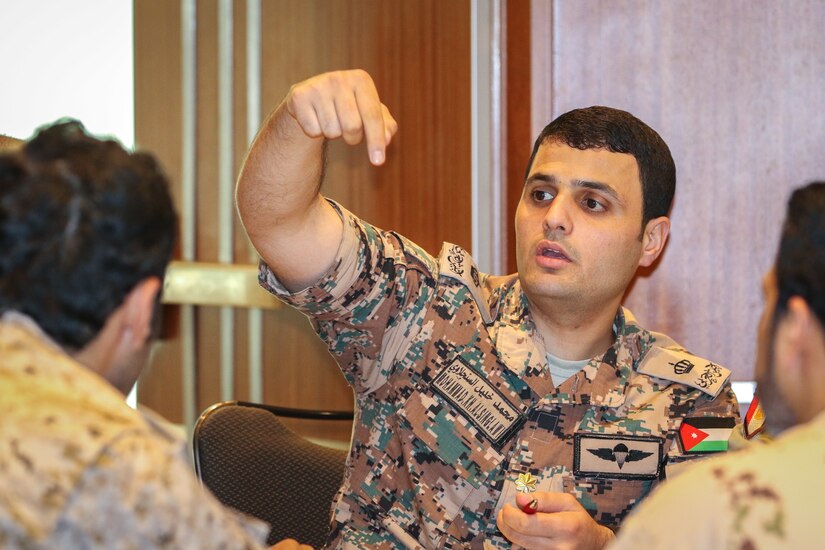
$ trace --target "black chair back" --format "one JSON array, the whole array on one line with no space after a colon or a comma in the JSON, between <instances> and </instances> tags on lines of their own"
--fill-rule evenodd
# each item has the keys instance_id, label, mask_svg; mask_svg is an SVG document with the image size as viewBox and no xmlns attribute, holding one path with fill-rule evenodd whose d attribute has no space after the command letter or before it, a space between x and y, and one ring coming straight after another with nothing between
<instances>
[{"instance_id":1,"label":"black chair back","mask_svg":"<svg viewBox=\"0 0 825 550\"><path fill-rule=\"evenodd\" d=\"M333 500L341 485L347 452L311 442L287 428L277 416L339 420L352 419L353 413L340 411L310 411L234 401L214 405L202 413L195 426L193 437L195 469L202 482L223 504L268 522L272 528L267 543L273 544L286 538L292 538L316 548L323 546L329 530Z\"/></svg>"}]
</instances>

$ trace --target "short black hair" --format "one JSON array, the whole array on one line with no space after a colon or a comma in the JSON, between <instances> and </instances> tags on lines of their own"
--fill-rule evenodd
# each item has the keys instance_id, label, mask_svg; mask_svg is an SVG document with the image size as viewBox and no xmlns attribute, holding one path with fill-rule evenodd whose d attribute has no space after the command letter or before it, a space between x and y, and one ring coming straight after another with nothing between
<instances>
[{"instance_id":1,"label":"short black hair","mask_svg":"<svg viewBox=\"0 0 825 550\"><path fill-rule=\"evenodd\" d=\"M593 106L572 110L559 116L545 127L536 140L525 174L525 181L529 174L535 157L540 146L546 143L557 142L579 150L602 149L612 152L630 154L636 159L640 175L643 201L642 228L653 218L668 215L675 191L676 168L668 146L658 133L633 115L625 111L603 106Z\"/></svg>"},{"instance_id":2,"label":"short black hair","mask_svg":"<svg viewBox=\"0 0 825 550\"><path fill-rule=\"evenodd\" d=\"M789 200L775 265L778 293L775 315L775 320L787 311L788 300L794 296L799 296L807 302L821 323L825 326L825 181L816 181L794 191Z\"/></svg>"},{"instance_id":3,"label":"short black hair","mask_svg":"<svg viewBox=\"0 0 825 550\"><path fill-rule=\"evenodd\" d=\"M177 218L166 178L158 162L149 154L128 152L116 141L98 139L89 135L81 123L73 120L63 120L42 128L21 150L0 154L0 312L14 310L29 315L55 342L68 349L81 350L99 333L108 317L120 306L128 293L141 281L150 276L162 278L172 254L176 237Z\"/></svg>"}]
</instances>

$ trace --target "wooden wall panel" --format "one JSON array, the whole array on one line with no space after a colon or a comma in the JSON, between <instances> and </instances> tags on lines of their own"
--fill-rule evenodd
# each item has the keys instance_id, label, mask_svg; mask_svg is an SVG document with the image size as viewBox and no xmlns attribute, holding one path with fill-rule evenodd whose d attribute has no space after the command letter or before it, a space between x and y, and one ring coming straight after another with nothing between
<instances>
[{"instance_id":1,"label":"wooden wall panel","mask_svg":"<svg viewBox=\"0 0 825 550\"><path fill-rule=\"evenodd\" d=\"M538 52L552 74L552 116L576 107L602 103L631 111L656 129L670 145L677 167L678 179L670 244L653 275L639 278L625 302L647 326L668 333L698 354L706 355L732 369L735 379L751 380L757 319L761 313L760 277L772 263L788 191L810 179L825 177L825 120L821 115L825 108L825 3L810 0L785 3L768 0L729 1L693 0L618 2L587 0L553 2L545 23L552 29L552 52ZM550 42L534 36L534 48L547 48Z\"/></svg>"},{"instance_id":2,"label":"wooden wall panel","mask_svg":"<svg viewBox=\"0 0 825 550\"><path fill-rule=\"evenodd\" d=\"M267 111L274 108L292 84L322 71L361 67L372 74L382 98L399 122L400 130L388 152L386 165L377 169L370 166L363 146L351 147L338 143L330 144L325 194L343 203L350 210L378 226L399 231L436 255L444 239L470 247L470 45L469 4L465 2L436 2L371 1L341 2L287 0L263 3L263 60L262 104ZM288 310L267 314L265 363L267 367L266 390L267 401L297 406L308 401L321 405L343 408L351 406L351 392L315 336L307 331L307 320Z\"/></svg>"},{"instance_id":3,"label":"wooden wall panel","mask_svg":"<svg viewBox=\"0 0 825 550\"><path fill-rule=\"evenodd\" d=\"M504 114L506 122L506 213L507 249L513 251L506 258L507 273L517 272L515 253L515 212L521 197L526 166L532 150L532 145L535 138L531 126L531 98L533 89L531 43L531 3L524 1L512 1L506 3L505 20L506 47L505 62L505 82L506 110Z\"/></svg>"},{"instance_id":4,"label":"wooden wall panel","mask_svg":"<svg viewBox=\"0 0 825 550\"><path fill-rule=\"evenodd\" d=\"M135 66L135 128L136 148L151 151L159 158L172 182L172 193L177 205L181 203L180 187L181 175L181 88L180 7L176 2L136 1L134 6ZM180 362L180 334L177 328L178 316L175 308L166 308L164 338L155 347L151 364L141 378L139 389L139 401L174 422L180 422L183 416L181 397L182 389Z\"/></svg>"},{"instance_id":5,"label":"wooden wall panel","mask_svg":"<svg viewBox=\"0 0 825 550\"><path fill-rule=\"evenodd\" d=\"M347 68L362 68L371 73L384 100L399 122L400 131L388 153L388 163L378 170L368 165L363 147L351 148L334 143L331 148L325 192L377 225L402 231L435 255L444 239L470 247L470 203L465 194L470 182L470 51L469 4L465 2L423 2L383 1L332 2L303 0L264 3L264 81L262 87L263 105L271 111L293 83L323 71ZM433 215L432 207L452 213L447 217Z\"/></svg>"},{"instance_id":6,"label":"wooden wall panel","mask_svg":"<svg viewBox=\"0 0 825 550\"><path fill-rule=\"evenodd\" d=\"M399 230L436 255L444 239L470 248L470 5L468 0L446 2L387 0L268 0L261 3L261 116L274 108L293 83L323 71L359 67L370 71L385 101L400 123L400 132L390 150L386 166L376 169L368 164L363 146L354 148L334 144L330 148L326 193L377 226ZM180 206L181 143L181 55L180 2L135 0L137 142L160 154L173 177L176 199ZM289 308L264 312L264 401L289 406L348 409L352 406L352 394L305 317ZM197 61L197 208L196 261L207 262L218 260L218 222L219 181L218 0L198 0L196 5ZM140 400L174 421L181 421L180 388L180 329L162 344L153 365L141 382ZM220 399L220 310L200 307L196 309L197 406L200 410ZM246 2L233 2L233 161L236 174L249 141L246 123ZM248 397L247 313L235 311L235 399ZM233 241L235 263L253 262L240 222L235 218ZM308 435L349 439L349 425L318 429L298 425Z\"/></svg>"},{"instance_id":7,"label":"wooden wall panel","mask_svg":"<svg viewBox=\"0 0 825 550\"><path fill-rule=\"evenodd\" d=\"M196 163L196 228L196 260L203 262L217 262L219 258L219 185L230 184L219 180L219 107L218 73L219 69L218 20L218 0L199 0L197 4L196 21L196 110L197 122ZM196 310L196 330L195 335L197 370L197 396L198 410L202 410L211 404L221 401L220 372L221 341L220 335L220 308L199 306Z\"/></svg>"}]
</instances>

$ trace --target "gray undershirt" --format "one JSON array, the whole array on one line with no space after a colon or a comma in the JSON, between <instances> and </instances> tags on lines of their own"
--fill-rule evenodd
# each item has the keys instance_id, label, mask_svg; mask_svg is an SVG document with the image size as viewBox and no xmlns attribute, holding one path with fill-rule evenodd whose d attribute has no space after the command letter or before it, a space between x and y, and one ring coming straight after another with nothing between
<instances>
[{"instance_id":1,"label":"gray undershirt","mask_svg":"<svg viewBox=\"0 0 825 550\"><path fill-rule=\"evenodd\" d=\"M559 358L547 352L546 357L548 362L548 366L552 381L556 388L582 369L589 363L590 359L580 360L567 360Z\"/></svg>"}]
</instances>

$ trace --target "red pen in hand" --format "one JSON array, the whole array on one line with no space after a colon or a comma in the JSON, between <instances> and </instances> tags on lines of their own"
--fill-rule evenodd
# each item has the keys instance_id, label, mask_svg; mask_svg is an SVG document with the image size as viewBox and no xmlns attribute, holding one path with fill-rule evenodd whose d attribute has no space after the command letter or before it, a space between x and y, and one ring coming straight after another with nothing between
<instances>
[{"instance_id":1,"label":"red pen in hand","mask_svg":"<svg viewBox=\"0 0 825 550\"><path fill-rule=\"evenodd\" d=\"M534 498L529 502L520 508L525 514L536 514L538 507L538 500Z\"/></svg>"}]
</instances>

